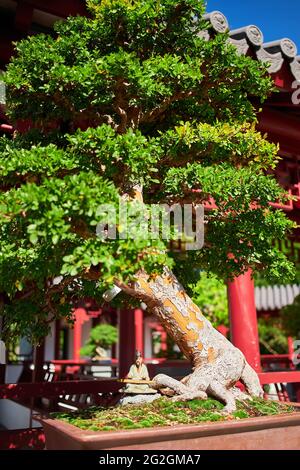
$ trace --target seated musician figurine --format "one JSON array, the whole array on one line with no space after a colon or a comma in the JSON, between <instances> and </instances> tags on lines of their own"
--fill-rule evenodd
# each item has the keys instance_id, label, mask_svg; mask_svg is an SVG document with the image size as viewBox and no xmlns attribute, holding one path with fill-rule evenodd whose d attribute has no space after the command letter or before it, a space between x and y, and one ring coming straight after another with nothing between
<instances>
[{"instance_id":1,"label":"seated musician figurine","mask_svg":"<svg viewBox=\"0 0 300 470\"><path fill-rule=\"evenodd\" d=\"M147 367L143 362L142 355L140 351L136 351L135 359L135 363L131 365L131 366L126 378L138 383L128 383L123 390L124 393L129 394L153 394L158 391L150 387L147 383L143 384L137 382L142 381L150 381L150 379Z\"/></svg>"}]
</instances>

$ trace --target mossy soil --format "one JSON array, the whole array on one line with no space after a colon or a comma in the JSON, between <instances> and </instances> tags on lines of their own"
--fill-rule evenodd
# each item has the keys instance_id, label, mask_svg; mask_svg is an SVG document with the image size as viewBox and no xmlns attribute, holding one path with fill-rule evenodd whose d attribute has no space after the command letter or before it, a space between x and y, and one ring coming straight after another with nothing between
<instances>
[{"instance_id":1,"label":"mossy soil","mask_svg":"<svg viewBox=\"0 0 300 470\"><path fill-rule=\"evenodd\" d=\"M163 397L149 404L137 405L118 406L107 408L93 407L83 410L65 413L66 412L52 413L51 416L69 423L84 430L101 431L110 431L146 428L165 426L173 426L181 424L197 424L205 422L210 422L235 420L254 417L276 415L295 411L293 406L279 402L261 399L255 399L251 401L247 401L237 402L237 410L230 415L222 413L223 405L215 399L197 400L193 400L185 402L173 402L167 398Z\"/></svg>"}]
</instances>

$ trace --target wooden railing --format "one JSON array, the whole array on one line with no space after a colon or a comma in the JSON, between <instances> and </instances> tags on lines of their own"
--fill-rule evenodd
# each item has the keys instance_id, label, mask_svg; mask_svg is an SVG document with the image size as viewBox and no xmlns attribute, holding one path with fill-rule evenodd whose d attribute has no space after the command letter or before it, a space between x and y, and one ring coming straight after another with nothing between
<instances>
[{"instance_id":1,"label":"wooden railing","mask_svg":"<svg viewBox=\"0 0 300 470\"><path fill-rule=\"evenodd\" d=\"M46 398L51 398L61 396L59 395L88 393L93 394L104 394L114 392L121 386L116 379L101 379L99 380L84 380L62 381L51 382L29 383L7 384L0 385L0 399L6 399L17 400L35 398L41 397Z\"/></svg>"},{"instance_id":2,"label":"wooden railing","mask_svg":"<svg viewBox=\"0 0 300 470\"><path fill-rule=\"evenodd\" d=\"M292 358L290 354L271 354L269 355L261 355L261 363L263 370L269 371L273 371L277 369L286 370L295 370L296 367L293 363Z\"/></svg>"},{"instance_id":3,"label":"wooden railing","mask_svg":"<svg viewBox=\"0 0 300 470\"><path fill-rule=\"evenodd\" d=\"M75 380L32 383L4 384L0 386L0 399L12 400L27 406L31 413L31 422L33 421L37 413L41 414L47 412L57 410L67 406L76 409L93 405L109 406L114 404L119 399L120 395L118 391L122 385L115 379L98 379L96 380ZM28 428L11 430L0 430L0 449L43 449L45 440L42 428L36 428L29 424Z\"/></svg>"}]
</instances>

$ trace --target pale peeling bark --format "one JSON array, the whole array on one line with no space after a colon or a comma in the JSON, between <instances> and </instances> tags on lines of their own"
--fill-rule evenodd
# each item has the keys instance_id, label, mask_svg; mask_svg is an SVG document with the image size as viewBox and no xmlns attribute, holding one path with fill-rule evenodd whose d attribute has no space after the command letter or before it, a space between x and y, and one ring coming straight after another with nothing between
<instances>
[{"instance_id":1,"label":"pale peeling bark","mask_svg":"<svg viewBox=\"0 0 300 470\"><path fill-rule=\"evenodd\" d=\"M188 400L196 398L205 398L209 395L218 399L225 403L224 412L233 412L236 408L236 399L244 399L252 396L263 397L263 392L257 374L249 365L241 351L237 348L212 326L208 319L204 317L199 308L186 293L183 287L171 271L165 267L163 275L151 277L143 272L137 274L137 280L131 285L125 285L116 281L115 284L130 295L144 301L151 312L155 314L166 331L173 339L187 359L191 362L194 371L181 381L160 373L153 378L154 386L169 395L172 390L174 400ZM141 185L136 184L131 187L130 192L123 195L124 199L133 199L143 203L143 190ZM235 385L239 380L244 384L249 395L242 393Z\"/></svg>"},{"instance_id":2,"label":"pale peeling bark","mask_svg":"<svg viewBox=\"0 0 300 470\"><path fill-rule=\"evenodd\" d=\"M170 336L172 337L183 353L192 362L193 372L181 381L176 380L164 374L156 375L153 380L159 390L165 387L172 390L175 395L172 400L187 400L195 398L205 398L209 395L218 399L225 403L225 412L233 412L236 408L235 399L244 399L251 396L263 396L263 392L257 375L247 362L241 351L235 347L221 334L211 324L202 314L200 310L193 302L171 271L166 269L163 275L152 278L143 273L139 274L136 282L129 286L118 283L125 292L144 301L147 305L150 311L154 313ZM242 393L235 385L238 380L243 382L249 395Z\"/></svg>"}]
</instances>

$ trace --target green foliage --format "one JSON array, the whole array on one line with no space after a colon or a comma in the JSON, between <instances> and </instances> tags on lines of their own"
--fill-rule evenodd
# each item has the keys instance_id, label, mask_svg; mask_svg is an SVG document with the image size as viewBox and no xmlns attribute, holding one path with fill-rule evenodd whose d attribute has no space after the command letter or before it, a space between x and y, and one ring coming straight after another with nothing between
<instances>
[{"instance_id":1,"label":"green foliage","mask_svg":"<svg viewBox=\"0 0 300 470\"><path fill-rule=\"evenodd\" d=\"M80 350L80 354L83 356L93 357L97 355L97 348L100 347L104 349L107 349L117 342L118 336L118 331L116 327L112 325L102 323L98 325L91 329L89 338L85 344Z\"/></svg>"},{"instance_id":2,"label":"green foliage","mask_svg":"<svg viewBox=\"0 0 300 470\"><path fill-rule=\"evenodd\" d=\"M193 295L192 299L197 304L204 314L212 323L216 327L220 325L229 325L229 321L227 297L227 291L225 283L214 275L209 275L205 272L201 272L199 281L192 288Z\"/></svg>"},{"instance_id":3,"label":"green foliage","mask_svg":"<svg viewBox=\"0 0 300 470\"><path fill-rule=\"evenodd\" d=\"M69 423L82 429L100 431L111 431L123 429L135 429L151 427L168 426L173 426L177 424L197 424L201 422L209 422L222 421L230 419L241 419L258 416L265 416L284 413L290 413L294 411L293 407L283 403L255 398L251 401L237 402L238 409L229 417L221 413L222 409L224 405L214 399L198 400L196 399L185 402L172 402L169 398L162 397L149 404L139 405L130 405L105 409L105 408L90 407L87 409L69 413L52 413L51 416L55 418Z\"/></svg>"},{"instance_id":4,"label":"green foliage","mask_svg":"<svg viewBox=\"0 0 300 470\"><path fill-rule=\"evenodd\" d=\"M258 321L258 327L260 346L260 350L261 354L286 354L288 349L287 338L287 333L283 327L282 322L280 318L260 318Z\"/></svg>"},{"instance_id":5,"label":"green foliage","mask_svg":"<svg viewBox=\"0 0 300 470\"><path fill-rule=\"evenodd\" d=\"M165 358L173 360L184 360L185 358L184 354L182 353L176 344L176 342L168 335L167 334L166 341L166 350L164 350L160 349L154 356L160 358ZM159 337L157 338L153 338L153 345L156 342L160 344L160 339Z\"/></svg>"},{"instance_id":6,"label":"green foliage","mask_svg":"<svg viewBox=\"0 0 300 470\"><path fill-rule=\"evenodd\" d=\"M156 165L163 154L163 149L158 138L147 138L137 129L134 133L132 129L121 135L116 133L109 125L103 125L94 129L90 128L84 132L78 131L73 135L68 138L71 145L70 149L71 155L79 155L92 165L94 163L94 170L102 173L104 177L112 179L119 185L122 185L138 181L143 184L155 180L158 169ZM83 165L80 161L78 166Z\"/></svg>"},{"instance_id":7,"label":"green foliage","mask_svg":"<svg viewBox=\"0 0 300 470\"><path fill-rule=\"evenodd\" d=\"M7 336L25 334L36 340L47 333L51 319L65 317L72 322L72 306L78 297L89 295L99 299L106 288L112 286L115 278L127 281L140 269L159 273L164 265L173 266L187 287L201 268L211 272L222 278L229 278L248 269L263 270L274 280L293 276L293 266L272 244L272 240L283 238L292 225L282 212L270 210L269 201L286 198L272 176L266 176L266 170L272 170L278 161L277 148L253 128L258 119L253 102L263 102L274 89L265 65L237 53L235 48L227 42L227 34L219 34L206 42L200 34L208 25L203 19L204 2L199 0L133 0L89 1L91 17L72 17L56 24L54 36L36 35L17 42L16 51L4 77L7 89L7 115L17 128L30 122L31 128L10 138L0 138L0 289ZM216 208L206 214L205 247L197 252L189 252L184 256L169 252L166 242L144 239L138 230L131 239L112 240L95 237L96 224L107 222L108 215L97 208L104 203L118 207L120 197L134 184L143 184L145 203L190 202L197 204L214 199ZM123 231L117 218L116 232ZM60 283L52 282L59 277Z\"/></svg>"},{"instance_id":8,"label":"green foliage","mask_svg":"<svg viewBox=\"0 0 300 470\"><path fill-rule=\"evenodd\" d=\"M299 338L300 332L300 294L294 300L293 304L287 306L282 309L281 314L281 319L283 328L286 334L290 336Z\"/></svg>"},{"instance_id":9,"label":"green foliage","mask_svg":"<svg viewBox=\"0 0 300 470\"><path fill-rule=\"evenodd\" d=\"M288 349L287 336L290 336L295 338L299 338L300 330L300 296L297 296L292 304L282 308L277 318L260 318L258 324L261 354L286 354Z\"/></svg>"},{"instance_id":10,"label":"green foliage","mask_svg":"<svg viewBox=\"0 0 300 470\"><path fill-rule=\"evenodd\" d=\"M295 264L294 275L289 277L284 277L280 280L280 284L300 284L300 269L299 258L298 254L300 250L300 243L293 241L293 245L290 244L286 238L283 244L279 240L274 240L274 247L279 249L287 258L289 260ZM264 275L264 272L256 271L254 277L256 286L263 286L265 287L271 284L277 284L278 280L274 279L273 282Z\"/></svg>"}]
</instances>

